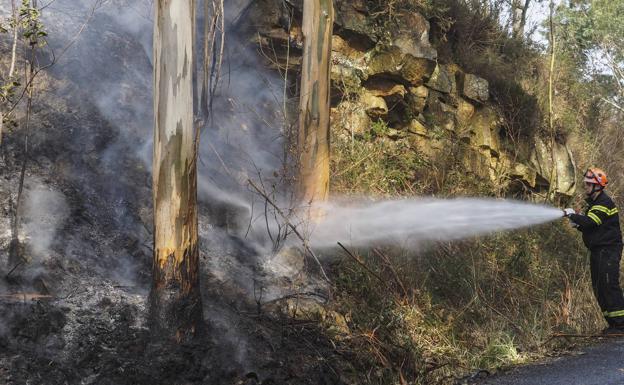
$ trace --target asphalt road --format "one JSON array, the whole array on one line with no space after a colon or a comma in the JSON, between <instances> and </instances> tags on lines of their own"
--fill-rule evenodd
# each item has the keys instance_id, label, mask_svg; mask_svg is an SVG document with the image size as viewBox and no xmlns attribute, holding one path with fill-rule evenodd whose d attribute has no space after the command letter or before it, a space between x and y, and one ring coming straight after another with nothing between
<instances>
[{"instance_id":1,"label":"asphalt road","mask_svg":"<svg viewBox=\"0 0 624 385\"><path fill-rule=\"evenodd\" d=\"M561 357L541 364L526 366L514 369L509 372L491 377L479 382L479 385L612 385L624 385L624 338L609 339L604 343L585 348L578 354L570 356Z\"/></svg>"}]
</instances>

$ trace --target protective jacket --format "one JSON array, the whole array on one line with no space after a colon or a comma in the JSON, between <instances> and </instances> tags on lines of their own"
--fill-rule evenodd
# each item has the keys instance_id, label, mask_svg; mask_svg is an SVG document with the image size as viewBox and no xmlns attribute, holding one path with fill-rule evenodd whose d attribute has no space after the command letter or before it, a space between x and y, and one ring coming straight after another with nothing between
<instances>
[{"instance_id":1,"label":"protective jacket","mask_svg":"<svg viewBox=\"0 0 624 385\"><path fill-rule=\"evenodd\" d=\"M590 267L593 290L604 316L610 327L624 328L624 298L619 284L620 264L622 249L622 235L620 229L618 210L610 197L603 190L594 200L587 198L588 207L584 215L571 214L570 219L578 225L578 229L582 232L584 244L590 249Z\"/></svg>"},{"instance_id":2,"label":"protective jacket","mask_svg":"<svg viewBox=\"0 0 624 385\"><path fill-rule=\"evenodd\" d=\"M571 214L570 219L578 225L578 229L582 232L583 241L588 249L593 250L603 247L614 246L622 246L622 237L619 219L618 210L613 201L603 190L593 201L591 198L586 199L588 206L585 215L577 214Z\"/></svg>"}]
</instances>

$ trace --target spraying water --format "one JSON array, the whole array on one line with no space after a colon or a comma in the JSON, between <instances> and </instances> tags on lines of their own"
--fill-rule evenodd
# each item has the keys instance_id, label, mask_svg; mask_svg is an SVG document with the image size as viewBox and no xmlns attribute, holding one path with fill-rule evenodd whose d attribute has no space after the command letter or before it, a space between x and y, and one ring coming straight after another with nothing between
<instances>
[{"instance_id":1,"label":"spraying water","mask_svg":"<svg viewBox=\"0 0 624 385\"><path fill-rule=\"evenodd\" d=\"M346 242L352 245L362 246L375 242L397 242L411 244L417 244L423 241L436 241L453 240L500 231L521 228L548 222L562 217L562 210L551 206L540 205L517 201L488 199L462 198L453 200L427 199L394 200L365 204L361 203L350 207L344 204L328 203L322 206L326 213L324 220L311 231L311 245L318 247L336 246L336 242Z\"/></svg>"}]
</instances>

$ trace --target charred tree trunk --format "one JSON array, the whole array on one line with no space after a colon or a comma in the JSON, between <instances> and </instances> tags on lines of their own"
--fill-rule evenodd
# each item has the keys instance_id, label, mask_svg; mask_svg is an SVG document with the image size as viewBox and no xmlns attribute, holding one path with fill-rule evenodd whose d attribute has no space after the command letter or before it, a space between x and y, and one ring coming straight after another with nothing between
<instances>
[{"instance_id":1,"label":"charred tree trunk","mask_svg":"<svg viewBox=\"0 0 624 385\"><path fill-rule=\"evenodd\" d=\"M300 93L299 130L298 138L299 162L298 195L299 201L305 204L327 200L329 189L329 138L330 123L329 119L330 105L330 72L331 44L334 14L332 0L304 0L303 22L302 31L304 38L304 46Z\"/></svg>"},{"instance_id":2,"label":"charred tree trunk","mask_svg":"<svg viewBox=\"0 0 624 385\"><path fill-rule=\"evenodd\" d=\"M195 141L195 129L193 125L193 66L194 0L186 1L157 0L155 4L154 51L154 124L153 182L154 228L153 284L150 296L150 319L152 330L160 336L173 337L179 342L187 341L201 329L203 322L199 280L198 224L197 213L197 182Z\"/></svg>"}]
</instances>

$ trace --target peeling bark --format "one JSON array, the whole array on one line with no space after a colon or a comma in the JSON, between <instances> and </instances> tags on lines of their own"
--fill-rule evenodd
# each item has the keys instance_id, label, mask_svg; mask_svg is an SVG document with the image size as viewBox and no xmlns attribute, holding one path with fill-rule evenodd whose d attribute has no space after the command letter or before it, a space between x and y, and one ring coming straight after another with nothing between
<instances>
[{"instance_id":1,"label":"peeling bark","mask_svg":"<svg viewBox=\"0 0 624 385\"><path fill-rule=\"evenodd\" d=\"M304 45L301 81L298 144L300 157L299 162L298 197L300 202L307 204L327 200L329 191L329 136L330 124L329 118L330 106L330 73L331 43L334 15L332 0L305 0L304 4L302 32L304 37Z\"/></svg>"},{"instance_id":2,"label":"peeling bark","mask_svg":"<svg viewBox=\"0 0 624 385\"><path fill-rule=\"evenodd\" d=\"M183 1L159 0L155 3L154 52L154 124L153 181L154 235L153 285L150 296L150 320L153 331L183 342L188 340L202 329L202 308L199 284L199 266L197 200L197 180L193 118L193 64L194 0Z\"/></svg>"}]
</instances>

